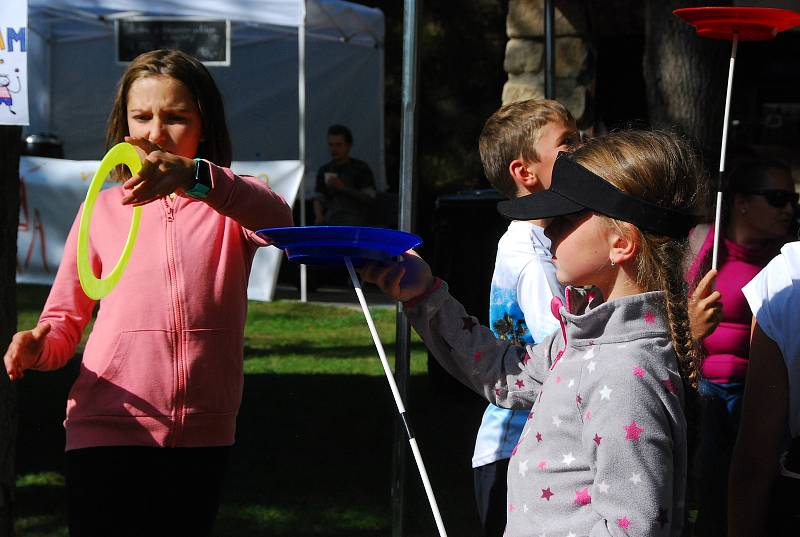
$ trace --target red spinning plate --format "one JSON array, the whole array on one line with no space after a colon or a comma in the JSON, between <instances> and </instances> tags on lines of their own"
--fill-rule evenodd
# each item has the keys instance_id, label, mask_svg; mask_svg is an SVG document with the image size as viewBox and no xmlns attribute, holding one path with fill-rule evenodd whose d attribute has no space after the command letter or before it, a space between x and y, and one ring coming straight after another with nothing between
<instances>
[{"instance_id":1,"label":"red spinning plate","mask_svg":"<svg viewBox=\"0 0 800 537\"><path fill-rule=\"evenodd\" d=\"M673 13L695 27L698 34L703 37L718 39L732 40L734 35L738 33L738 41L755 41L772 39L780 32L796 26L800 25L800 13L785 9L749 7L697 7L675 9Z\"/></svg>"}]
</instances>

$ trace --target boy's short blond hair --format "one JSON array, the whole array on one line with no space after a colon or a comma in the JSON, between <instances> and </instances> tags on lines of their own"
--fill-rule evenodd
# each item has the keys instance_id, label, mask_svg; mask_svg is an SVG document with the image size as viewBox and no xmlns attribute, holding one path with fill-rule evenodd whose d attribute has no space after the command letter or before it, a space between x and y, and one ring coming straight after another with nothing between
<instances>
[{"instance_id":1,"label":"boy's short blond hair","mask_svg":"<svg viewBox=\"0 0 800 537\"><path fill-rule=\"evenodd\" d=\"M539 162L539 156L534 148L541 135L542 128L549 123L558 122L566 126L576 128L576 122L571 113L560 103L554 100L542 99L530 99L504 105L489 117L482 130L479 140L479 151L485 174L491 185L509 199L517 198L517 186L507 169L514 159L521 159L531 162Z\"/></svg>"}]
</instances>

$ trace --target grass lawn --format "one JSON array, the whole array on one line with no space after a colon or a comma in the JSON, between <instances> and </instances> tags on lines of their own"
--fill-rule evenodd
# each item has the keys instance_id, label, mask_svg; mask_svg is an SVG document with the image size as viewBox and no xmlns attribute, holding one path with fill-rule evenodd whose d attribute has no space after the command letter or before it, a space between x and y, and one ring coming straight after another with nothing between
<instances>
[{"instance_id":1,"label":"grass lawn","mask_svg":"<svg viewBox=\"0 0 800 537\"><path fill-rule=\"evenodd\" d=\"M215 533L219 536L316 536L359 537L391 535L391 509L390 494L394 429L397 425L396 408L360 309L287 301L267 303L251 302L245 336L245 388L231 464ZM427 376L427 352L416 336L412 343L412 374L406 403L449 536L471 537L479 534L473 499L470 460L475 435L485 403L456 385ZM77 358L60 371L45 373L29 372L17 386L19 403L19 433L17 449L17 533L24 537L66 536L62 465L64 437L62 423L67 392L78 371ZM433 536L438 535L412 458L406 454L405 536ZM36 286L18 286L19 327L26 330L34 324L49 289ZM395 313L392 307L375 307L372 312L391 363L394 355Z\"/></svg>"}]
</instances>

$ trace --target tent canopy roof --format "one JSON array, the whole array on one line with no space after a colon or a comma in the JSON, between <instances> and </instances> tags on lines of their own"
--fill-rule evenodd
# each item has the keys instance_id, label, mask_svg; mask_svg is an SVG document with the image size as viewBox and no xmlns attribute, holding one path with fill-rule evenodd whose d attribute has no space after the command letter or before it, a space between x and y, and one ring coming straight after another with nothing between
<instances>
[{"instance_id":1,"label":"tent canopy roof","mask_svg":"<svg viewBox=\"0 0 800 537\"><path fill-rule=\"evenodd\" d=\"M28 0L30 125L27 133L49 132L61 139L67 159L95 159L103 153L106 116L124 65L116 62L115 20L140 17L188 17L231 21L230 66L208 66L223 95L236 160L288 160L304 158L309 176L329 159L325 135L328 126L337 122L351 127L356 141L354 156L367 162L375 173L378 190L385 189L383 134L383 59L384 19L381 10L337 0ZM298 41L299 28L305 28L304 60L300 57ZM305 73L304 97L300 105L299 73ZM306 189L313 189L314 180L307 180ZM306 139L305 152L301 152L301 138Z\"/></svg>"},{"instance_id":2,"label":"tent canopy roof","mask_svg":"<svg viewBox=\"0 0 800 537\"><path fill-rule=\"evenodd\" d=\"M33 30L56 40L79 39L84 35L93 33L92 28L105 29L117 19L141 17L175 17L177 13L182 17L195 17L230 20L234 24L266 26L289 29L293 29L302 25L305 17L306 36L381 47L384 39L384 20L381 10L339 0L238 0L234 2L219 0L127 0L29 0L29 24Z\"/></svg>"}]
</instances>

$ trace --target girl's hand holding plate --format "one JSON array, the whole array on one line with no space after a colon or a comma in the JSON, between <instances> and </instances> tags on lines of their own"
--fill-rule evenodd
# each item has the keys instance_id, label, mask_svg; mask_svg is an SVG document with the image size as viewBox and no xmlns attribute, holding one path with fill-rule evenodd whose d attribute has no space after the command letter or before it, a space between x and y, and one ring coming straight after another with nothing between
<instances>
[{"instance_id":1,"label":"girl's hand holding plate","mask_svg":"<svg viewBox=\"0 0 800 537\"><path fill-rule=\"evenodd\" d=\"M416 252L410 250L403 254L401 262L391 264L375 263L370 263L360 268L359 272L363 280L376 284L383 293L396 300L405 302L424 294L435 282L429 266Z\"/></svg>"}]
</instances>

